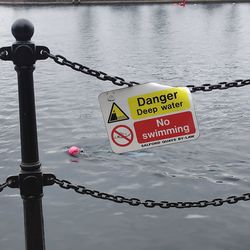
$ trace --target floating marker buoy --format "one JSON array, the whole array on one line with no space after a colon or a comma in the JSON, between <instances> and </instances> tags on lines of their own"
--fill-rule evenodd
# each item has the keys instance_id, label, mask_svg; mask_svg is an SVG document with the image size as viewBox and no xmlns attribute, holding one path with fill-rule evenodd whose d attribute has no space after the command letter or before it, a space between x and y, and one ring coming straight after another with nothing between
<instances>
[{"instance_id":1,"label":"floating marker buoy","mask_svg":"<svg viewBox=\"0 0 250 250\"><path fill-rule=\"evenodd\" d=\"M67 151L69 155L73 156L77 156L81 151L79 147L75 146L71 146L68 150L69 151Z\"/></svg>"}]
</instances>

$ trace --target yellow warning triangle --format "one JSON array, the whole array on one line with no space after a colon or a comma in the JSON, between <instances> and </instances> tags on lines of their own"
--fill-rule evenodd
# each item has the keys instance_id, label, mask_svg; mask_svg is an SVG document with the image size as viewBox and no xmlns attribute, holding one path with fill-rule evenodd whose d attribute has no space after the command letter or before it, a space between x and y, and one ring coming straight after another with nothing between
<instances>
[{"instance_id":1,"label":"yellow warning triangle","mask_svg":"<svg viewBox=\"0 0 250 250\"><path fill-rule=\"evenodd\" d=\"M112 103L114 104L112 105L108 121L108 123L119 122L119 121L128 120L129 118L116 103Z\"/></svg>"}]
</instances>

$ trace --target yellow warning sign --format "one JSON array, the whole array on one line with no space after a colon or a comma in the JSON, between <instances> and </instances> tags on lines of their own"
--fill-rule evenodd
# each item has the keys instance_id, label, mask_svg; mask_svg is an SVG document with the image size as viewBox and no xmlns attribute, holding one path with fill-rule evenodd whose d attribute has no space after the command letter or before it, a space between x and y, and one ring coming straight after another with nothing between
<instances>
[{"instance_id":1,"label":"yellow warning sign","mask_svg":"<svg viewBox=\"0 0 250 250\"><path fill-rule=\"evenodd\" d=\"M130 109L131 115L134 120L157 116L160 115L177 112L189 109L190 108L189 91L185 88L178 87L174 88L170 88L155 92L148 93L128 98L129 107Z\"/></svg>"},{"instance_id":2,"label":"yellow warning sign","mask_svg":"<svg viewBox=\"0 0 250 250\"><path fill-rule=\"evenodd\" d=\"M129 118L116 103L113 103L109 116L108 123L118 122L121 121L128 120Z\"/></svg>"}]
</instances>

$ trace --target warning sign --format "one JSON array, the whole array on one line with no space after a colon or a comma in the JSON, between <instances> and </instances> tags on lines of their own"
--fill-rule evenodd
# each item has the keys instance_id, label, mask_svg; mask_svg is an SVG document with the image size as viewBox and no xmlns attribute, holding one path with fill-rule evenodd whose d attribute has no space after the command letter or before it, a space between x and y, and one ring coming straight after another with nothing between
<instances>
[{"instance_id":1,"label":"warning sign","mask_svg":"<svg viewBox=\"0 0 250 250\"><path fill-rule=\"evenodd\" d=\"M120 153L142 149L179 142L191 140L198 138L199 134L198 128L193 106L191 94L188 88L182 87L171 87L153 83L149 83L102 93L99 97L99 101L103 115L104 120L112 149L116 153Z\"/></svg>"},{"instance_id":2,"label":"warning sign","mask_svg":"<svg viewBox=\"0 0 250 250\"><path fill-rule=\"evenodd\" d=\"M108 123L111 123L121 121L128 120L129 118L116 103L112 103L114 104L112 105L108 121Z\"/></svg>"}]
</instances>

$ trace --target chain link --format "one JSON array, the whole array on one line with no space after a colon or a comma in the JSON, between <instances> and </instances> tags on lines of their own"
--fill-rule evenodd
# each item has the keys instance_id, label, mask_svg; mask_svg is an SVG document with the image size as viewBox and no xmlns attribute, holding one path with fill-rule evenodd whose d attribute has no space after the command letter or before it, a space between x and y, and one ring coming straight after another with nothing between
<instances>
[{"instance_id":1,"label":"chain link","mask_svg":"<svg viewBox=\"0 0 250 250\"><path fill-rule=\"evenodd\" d=\"M5 57L8 53L7 51L3 51L1 52L0 53L0 59L4 59Z\"/></svg>"},{"instance_id":2,"label":"chain link","mask_svg":"<svg viewBox=\"0 0 250 250\"><path fill-rule=\"evenodd\" d=\"M0 192L2 192L4 188L5 189L9 184L6 182L2 184L0 184Z\"/></svg>"},{"instance_id":3,"label":"chain link","mask_svg":"<svg viewBox=\"0 0 250 250\"><path fill-rule=\"evenodd\" d=\"M110 81L114 84L120 86L126 85L130 87L134 85L139 85L140 83L133 81L126 82L123 78L116 76L111 76L101 71L94 70L75 62L72 62L60 55L55 55L51 54L46 51L41 51L42 54L46 55L60 65L64 65L69 67L76 71L81 72L85 74L93 76L99 79L100 80L106 81ZM217 84L204 84L200 86L190 85L185 86L190 89L188 90L192 93L200 91L204 92L208 92L210 91L220 89L218 90L223 90L235 87L242 87L250 84L250 79L246 79L246 80L239 79L231 82L221 82Z\"/></svg>"},{"instance_id":4,"label":"chain link","mask_svg":"<svg viewBox=\"0 0 250 250\"><path fill-rule=\"evenodd\" d=\"M157 202L153 200L148 200L142 201L137 198L126 198L122 196L109 194L95 190L92 190L80 185L74 185L70 182L66 180L60 180L56 178L52 180L63 189L71 189L80 194L87 195L99 199L107 200L118 203L126 203L132 206L137 206L142 205L148 208L152 208L157 207L166 209L171 208L176 208L180 209L187 208L203 208L209 206L221 206L225 203L230 204L234 204L240 201L250 201L250 193L246 193L240 196L230 196L225 199L217 198L210 201L205 200L182 202L184 201L175 202L163 201Z\"/></svg>"}]
</instances>

